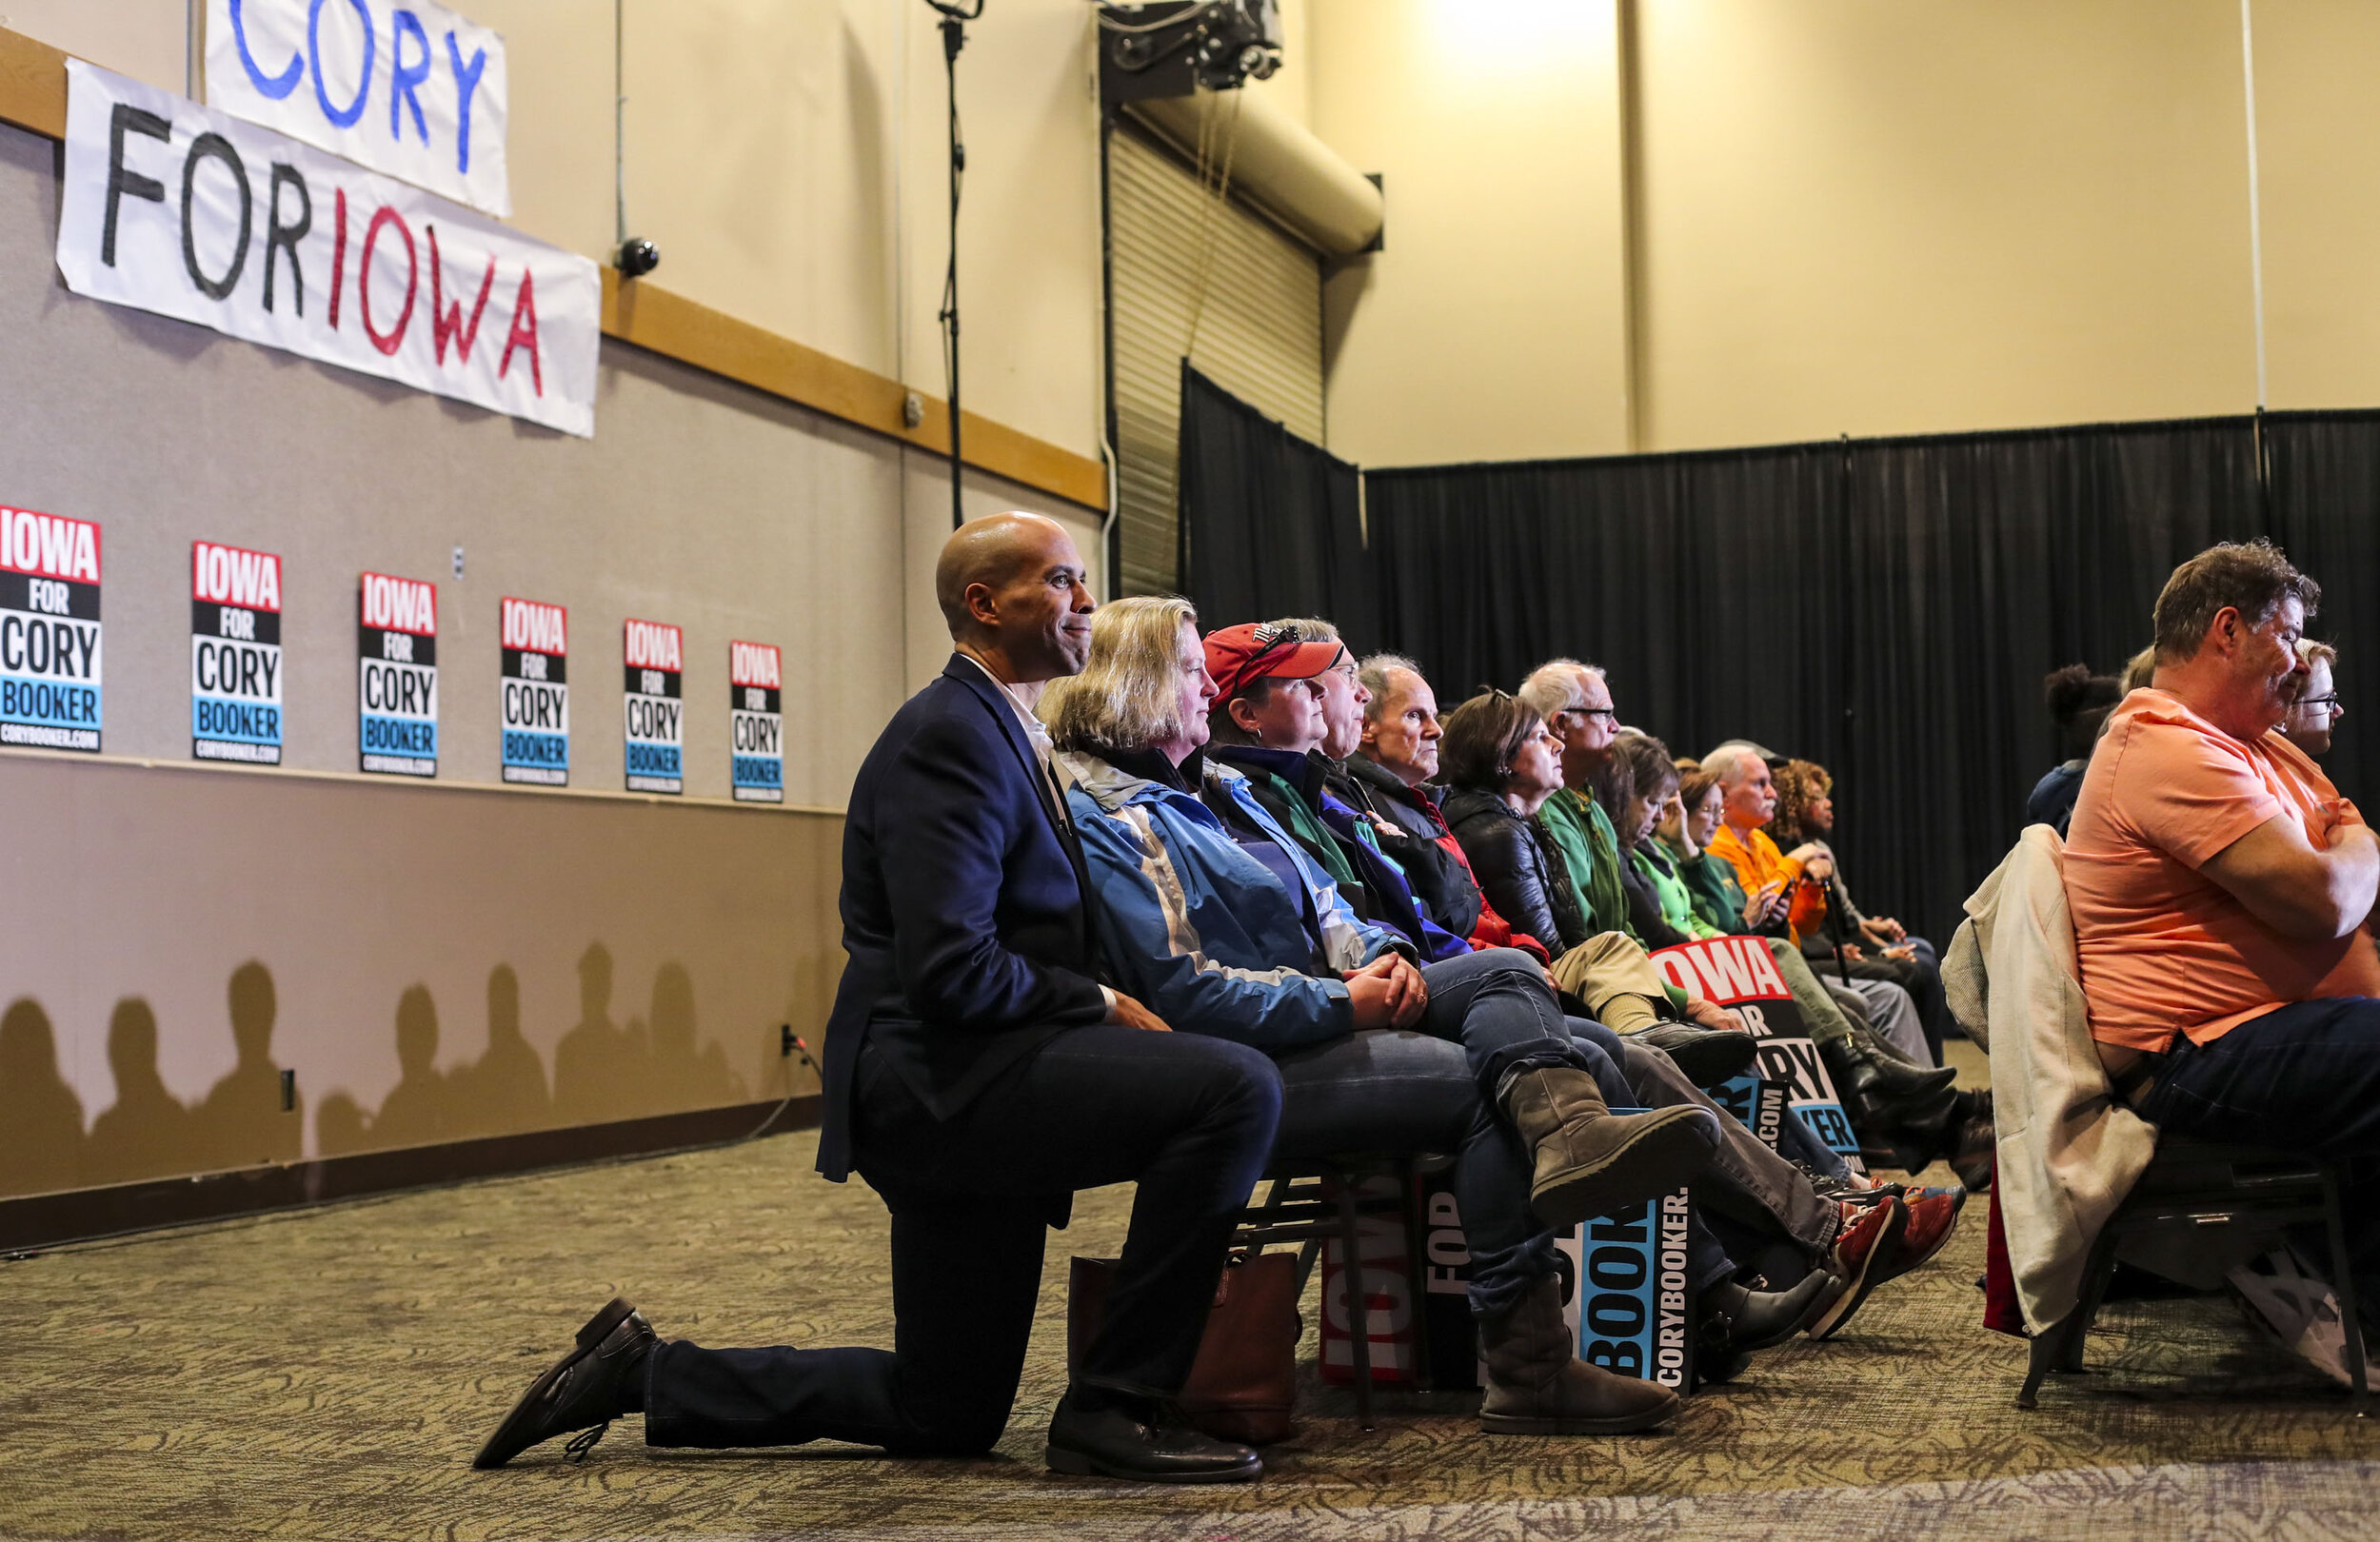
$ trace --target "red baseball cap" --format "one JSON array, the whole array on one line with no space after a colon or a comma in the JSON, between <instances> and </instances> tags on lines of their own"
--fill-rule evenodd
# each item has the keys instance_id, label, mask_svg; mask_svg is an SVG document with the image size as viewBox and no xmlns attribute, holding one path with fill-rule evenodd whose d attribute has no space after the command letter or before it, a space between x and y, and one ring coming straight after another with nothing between
<instances>
[{"instance_id":1,"label":"red baseball cap","mask_svg":"<svg viewBox=\"0 0 2380 1542\"><path fill-rule=\"evenodd\" d=\"M1311 679L1330 669L1345 650L1338 639L1309 640L1295 626L1279 626L1270 623L1245 623L1219 629L1206 635L1203 642L1206 667L1219 687L1219 702L1242 695L1255 681L1265 678Z\"/></svg>"}]
</instances>

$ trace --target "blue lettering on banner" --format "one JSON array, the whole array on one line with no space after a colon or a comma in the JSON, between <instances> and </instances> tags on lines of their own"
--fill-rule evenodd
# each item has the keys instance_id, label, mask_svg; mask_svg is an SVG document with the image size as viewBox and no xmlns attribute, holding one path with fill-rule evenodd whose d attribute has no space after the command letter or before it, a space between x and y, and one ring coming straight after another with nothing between
<instances>
[{"instance_id":1,"label":"blue lettering on banner","mask_svg":"<svg viewBox=\"0 0 2380 1542\"><path fill-rule=\"evenodd\" d=\"M259 764L281 764L284 740L284 657L281 642L281 571L279 556L199 541L192 546L191 673L191 752L195 759Z\"/></svg>"},{"instance_id":2,"label":"blue lettering on banner","mask_svg":"<svg viewBox=\"0 0 2380 1542\"><path fill-rule=\"evenodd\" d=\"M359 636L359 763L364 772L430 778L437 776L439 715L435 589L429 583L366 574L363 583L363 611Z\"/></svg>"},{"instance_id":3,"label":"blue lettering on banner","mask_svg":"<svg viewBox=\"0 0 2380 1542\"><path fill-rule=\"evenodd\" d=\"M104 657L100 597L100 527L88 522L0 506L0 745L97 753L102 747Z\"/></svg>"},{"instance_id":4,"label":"blue lettering on banner","mask_svg":"<svg viewBox=\"0 0 2380 1542\"><path fill-rule=\"evenodd\" d=\"M684 724L683 683L683 631L672 624L629 619L624 626L625 734L624 781L627 790L676 795L683 792Z\"/></svg>"},{"instance_id":5,"label":"blue lettering on banner","mask_svg":"<svg viewBox=\"0 0 2380 1542\"><path fill-rule=\"evenodd\" d=\"M500 216L510 213L505 144L507 109L505 49L501 35L428 0L208 0L207 100L217 109Z\"/></svg>"},{"instance_id":6,"label":"blue lettering on banner","mask_svg":"<svg viewBox=\"0 0 2380 1542\"><path fill-rule=\"evenodd\" d=\"M1692 1202L1683 1188L1583 1222L1579 1239L1577 1358L1612 1373L1658 1382L1683 1394L1692 1390L1692 1319L1687 1252Z\"/></svg>"},{"instance_id":7,"label":"blue lettering on banner","mask_svg":"<svg viewBox=\"0 0 2380 1542\"><path fill-rule=\"evenodd\" d=\"M783 802L783 776L782 655L777 645L737 641L730 643L731 793L735 801Z\"/></svg>"}]
</instances>

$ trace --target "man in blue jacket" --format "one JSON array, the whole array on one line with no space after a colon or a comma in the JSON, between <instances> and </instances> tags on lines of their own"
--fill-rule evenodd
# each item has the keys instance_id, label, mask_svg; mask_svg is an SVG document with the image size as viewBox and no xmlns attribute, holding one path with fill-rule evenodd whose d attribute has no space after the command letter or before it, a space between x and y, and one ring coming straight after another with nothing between
<instances>
[{"instance_id":1,"label":"man in blue jacket","mask_svg":"<svg viewBox=\"0 0 2380 1542\"><path fill-rule=\"evenodd\" d=\"M1072 1191L1132 1180L1140 1188L1103 1322L1051 1421L1045 1456L1052 1470L1148 1481L1245 1481L1262 1471L1256 1452L1200 1434L1169 1409L1195 1357L1233 1224L1271 1149L1281 1099L1277 1070L1259 1051L1209 1037L1173 1035L1147 1008L1100 982L1087 872L1045 733L1030 713L1042 682L1082 668L1093 605L1081 558L1061 526L1038 515L1009 514L970 522L951 536L937 567L937 596L957 647L942 675L898 711L862 766L846 815L841 907L848 956L826 1039L820 1172L839 1182L857 1168L891 1211L895 1349L711 1349L658 1338L631 1304L615 1299L581 1331L577 1348L532 1387L478 1457L496 1467L535 1443L579 1429L581 1454L615 1415L643 1413L648 1445L744 1448L836 1439L919 1455L977 1455L1002 1436L1018 1386L1041 1277L1044 1227L1065 1224Z\"/></svg>"}]
</instances>

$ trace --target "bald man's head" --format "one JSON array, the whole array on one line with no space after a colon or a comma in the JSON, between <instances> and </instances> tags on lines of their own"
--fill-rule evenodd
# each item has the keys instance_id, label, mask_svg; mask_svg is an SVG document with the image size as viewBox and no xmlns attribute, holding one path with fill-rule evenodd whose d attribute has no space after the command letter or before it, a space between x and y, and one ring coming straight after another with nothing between
<instances>
[{"instance_id":1,"label":"bald man's head","mask_svg":"<svg viewBox=\"0 0 2380 1542\"><path fill-rule=\"evenodd\" d=\"M953 532L942 549L936 567L936 596L954 641L976 652L999 654L1014 671L1013 683L1078 673L1087 653L1091 602L1086 572L1071 537L1062 525L1044 516L1018 511L971 520Z\"/></svg>"}]
</instances>

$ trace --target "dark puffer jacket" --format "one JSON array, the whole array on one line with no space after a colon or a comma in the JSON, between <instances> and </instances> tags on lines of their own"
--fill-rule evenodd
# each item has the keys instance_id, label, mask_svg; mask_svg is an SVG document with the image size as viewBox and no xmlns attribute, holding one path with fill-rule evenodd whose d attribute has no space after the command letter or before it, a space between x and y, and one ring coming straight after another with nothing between
<instances>
[{"instance_id":1,"label":"dark puffer jacket","mask_svg":"<svg viewBox=\"0 0 2380 1542\"><path fill-rule=\"evenodd\" d=\"M1480 919L1480 893L1456 857L1436 843L1444 824L1438 809L1386 768L1359 756L1334 764L1336 773L1326 777L1324 787L1359 811L1384 820L1402 833L1402 840L1384 829L1378 832L1380 849L1400 866L1417 897L1439 926L1458 937L1470 937Z\"/></svg>"},{"instance_id":2,"label":"dark puffer jacket","mask_svg":"<svg viewBox=\"0 0 2380 1542\"><path fill-rule=\"evenodd\" d=\"M1449 794L1441 808L1467 858L1488 903L1517 930L1527 933L1559 952L1579 945L1592 934L1567 865L1550 841L1542 840L1534 825L1495 794L1480 789L1458 789Z\"/></svg>"}]
</instances>

